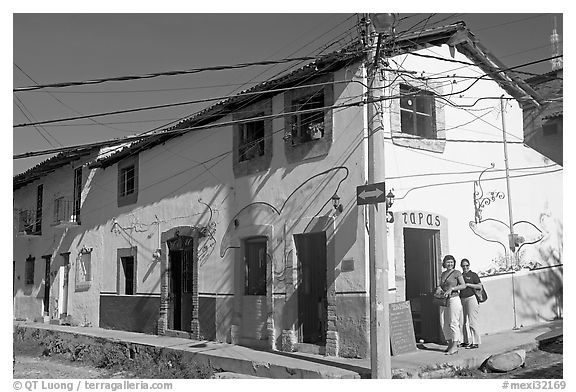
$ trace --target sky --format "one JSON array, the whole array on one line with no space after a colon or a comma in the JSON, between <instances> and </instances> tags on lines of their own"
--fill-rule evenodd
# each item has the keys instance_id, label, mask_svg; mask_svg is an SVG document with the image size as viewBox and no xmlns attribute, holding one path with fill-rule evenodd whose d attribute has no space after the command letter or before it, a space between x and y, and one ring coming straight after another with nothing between
<instances>
[{"instance_id":1,"label":"sky","mask_svg":"<svg viewBox=\"0 0 576 392\"><path fill-rule=\"evenodd\" d=\"M61 82L79 81L223 65L317 55L337 49L358 37L357 25L359 13L245 13L241 14L197 13L98 14L94 13L29 13L13 14L13 88ZM13 92L13 125L48 120L80 116L202 99L229 96L276 75L289 67L302 66L303 62L291 62L286 65L254 66L235 70L202 72L194 75L170 76L134 81L112 82L94 85ZM550 40L555 15L559 34L563 37L563 14L544 13L401 13L397 32L464 21L480 42L507 66L514 66L551 57ZM44 125L13 128L13 154L55 148L118 138L158 128L180 118L191 115L211 103L204 103L119 115L90 118ZM13 175L20 173L46 159L47 156L13 160ZM520 70L535 73L544 73L551 69L548 61Z\"/></svg>"}]
</instances>

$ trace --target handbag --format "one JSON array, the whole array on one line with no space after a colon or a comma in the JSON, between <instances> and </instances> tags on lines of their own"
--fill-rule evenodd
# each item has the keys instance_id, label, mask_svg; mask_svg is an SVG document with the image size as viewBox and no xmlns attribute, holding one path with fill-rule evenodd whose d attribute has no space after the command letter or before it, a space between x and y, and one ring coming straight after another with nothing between
<instances>
[{"instance_id":1,"label":"handbag","mask_svg":"<svg viewBox=\"0 0 576 392\"><path fill-rule=\"evenodd\" d=\"M449 306L450 296L446 297L443 292L441 293L434 292L432 298L432 304L438 306L448 307ZM449 274L448 274L444 280L440 285L441 287L451 275L454 271L454 270Z\"/></svg>"},{"instance_id":2,"label":"handbag","mask_svg":"<svg viewBox=\"0 0 576 392\"><path fill-rule=\"evenodd\" d=\"M478 303L482 303L486 301L488 297L483 285L481 289L476 289L475 288L474 293L477 299Z\"/></svg>"},{"instance_id":3,"label":"handbag","mask_svg":"<svg viewBox=\"0 0 576 392\"><path fill-rule=\"evenodd\" d=\"M440 294L441 296L434 294L434 295L432 298L432 304L438 306L448 307L449 303L450 297L446 297L442 294Z\"/></svg>"}]
</instances>

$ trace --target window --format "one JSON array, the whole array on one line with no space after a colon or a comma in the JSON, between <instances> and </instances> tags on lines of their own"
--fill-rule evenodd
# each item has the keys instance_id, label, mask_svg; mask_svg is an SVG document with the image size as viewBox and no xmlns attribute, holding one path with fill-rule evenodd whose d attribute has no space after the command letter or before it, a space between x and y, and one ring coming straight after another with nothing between
<instances>
[{"instance_id":1,"label":"window","mask_svg":"<svg viewBox=\"0 0 576 392\"><path fill-rule=\"evenodd\" d=\"M263 119L258 121L253 121L245 123L239 125L238 129L239 133L239 152L238 154L240 162L250 160L256 157L263 156L265 153L265 124Z\"/></svg>"},{"instance_id":2,"label":"window","mask_svg":"<svg viewBox=\"0 0 576 392\"><path fill-rule=\"evenodd\" d=\"M33 285L34 283L35 258L30 255L26 260L25 265L25 284L28 285Z\"/></svg>"},{"instance_id":3,"label":"window","mask_svg":"<svg viewBox=\"0 0 576 392\"><path fill-rule=\"evenodd\" d=\"M124 197L134 193L135 191L135 166L131 166L126 168L122 168L120 171L120 197Z\"/></svg>"},{"instance_id":4,"label":"window","mask_svg":"<svg viewBox=\"0 0 576 392\"><path fill-rule=\"evenodd\" d=\"M135 295L135 261L133 255L128 257L121 257L122 275L122 284L120 288L120 294L131 295Z\"/></svg>"},{"instance_id":5,"label":"window","mask_svg":"<svg viewBox=\"0 0 576 392\"><path fill-rule=\"evenodd\" d=\"M66 220L66 201L64 197L59 197L54 200L54 222L58 222Z\"/></svg>"},{"instance_id":6,"label":"window","mask_svg":"<svg viewBox=\"0 0 576 392\"><path fill-rule=\"evenodd\" d=\"M91 268L91 251L83 249L79 254L76 264L76 291L81 291L89 289L91 282L91 277L92 273Z\"/></svg>"},{"instance_id":7,"label":"window","mask_svg":"<svg viewBox=\"0 0 576 392\"><path fill-rule=\"evenodd\" d=\"M37 186L37 197L36 214L35 227L34 232L38 234L41 234L42 228L42 214L43 192L43 186L42 184Z\"/></svg>"},{"instance_id":8,"label":"window","mask_svg":"<svg viewBox=\"0 0 576 392\"><path fill-rule=\"evenodd\" d=\"M309 142L315 140L321 139L324 135L324 110L321 109L324 107L324 95L323 90L319 90L314 93L301 99L292 101L292 112L303 112L292 115L291 136L291 145Z\"/></svg>"},{"instance_id":9,"label":"window","mask_svg":"<svg viewBox=\"0 0 576 392\"><path fill-rule=\"evenodd\" d=\"M425 138L436 139L435 101L433 93L410 86L401 84L400 89L401 132Z\"/></svg>"},{"instance_id":10,"label":"window","mask_svg":"<svg viewBox=\"0 0 576 392\"><path fill-rule=\"evenodd\" d=\"M72 220L80 224L80 214L81 202L82 180L82 167L77 167L74 172L74 183L73 206L73 215Z\"/></svg>"},{"instance_id":11,"label":"window","mask_svg":"<svg viewBox=\"0 0 576 392\"><path fill-rule=\"evenodd\" d=\"M272 103L270 99L265 99L244 108L233 115L234 122L232 135L233 149L233 172L235 177L245 176L261 172L268 169L272 160L273 148L272 120L270 118L260 119L264 116L270 116L272 113Z\"/></svg>"},{"instance_id":12,"label":"window","mask_svg":"<svg viewBox=\"0 0 576 392\"><path fill-rule=\"evenodd\" d=\"M305 160L321 158L329 154L333 140L333 111L330 107L335 103L333 80L333 73L311 79L304 82L314 86L288 90L284 94L284 112L288 114L284 118L284 129L283 146L287 162L291 164L297 164Z\"/></svg>"},{"instance_id":13,"label":"window","mask_svg":"<svg viewBox=\"0 0 576 392\"><path fill-rule=\"evenodd\" d=\"M118 207L136 203L138 196L138 175L139 177L138 168L138 155L126 158L118 163Z\"/></svg>"},{"instance_id":14,"label":"window","mask_svg":"<svg viewBox=\"0 0 576 392\"><path fill-rule=\"evenodd\" d=\"M19 213L19 218L18 231L22 233L24 233L31 234L33 230L34 227L33 222L32 212L28 210L20 210Z\"/></svg>"},{"instance_id":15,"label":"window","mask_svg":"<svg viewBox=\"0 0 576 392\"><path fill-rule=\"evenodd\" d=\"M245 295L266 295L266 279L267 257L267 237L256 237L245 241Z\"/></svg>"}]
</instances>

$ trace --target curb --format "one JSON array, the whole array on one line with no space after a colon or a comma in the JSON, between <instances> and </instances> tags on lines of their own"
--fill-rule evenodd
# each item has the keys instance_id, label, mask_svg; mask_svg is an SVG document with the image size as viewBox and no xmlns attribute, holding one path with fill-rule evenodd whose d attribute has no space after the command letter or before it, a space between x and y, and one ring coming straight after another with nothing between
<instances>
[{"instance_id":1,"label":"curb","mask_svg":"<svg viewBox=\"0 0 576 392\"><path fill-rule=\"evenodd\" d=\"M178 352L200 364L207 364L215 374L225 373L224 378L268 378L291 379L361 379L360 373L332 366L328 366L312 368L300 368L288 365L282 365L274 364L269 361L258 361L248 358L236 358L228 356L224 353L210 352L199 352L160 345L149 344L126 339L122 339L111 337L96 336L75 331L63 331L59 329L53 329L21 324L17 327L33 332L38 331L38 336L30 339L41 341L42 333L48 333L73 337L81 336L90 342L105 342L120 346L126 353L126 359L136 359L137 354L158 350L168 352Z\"/></svg>"},{"instance_id":2,"label":"curb","mask_svg":"<svg viewBox=\"0 0 576 392\"><path fill-rule=\"evenodd\" d=\"M521 349L527 352L535 351L543 345L550 343L562 336L564 336L562 330L548 334L545 338L519 345L513 348L509 348L503 351L464 359L456 359L437 365L440 368L428 370L425 367L398 369L393 370L393 378L410 378L433 379L444 378L449 377L459 370L475 368L480 368L485 361L492 355Z\"/></svg>"}]
</instances>

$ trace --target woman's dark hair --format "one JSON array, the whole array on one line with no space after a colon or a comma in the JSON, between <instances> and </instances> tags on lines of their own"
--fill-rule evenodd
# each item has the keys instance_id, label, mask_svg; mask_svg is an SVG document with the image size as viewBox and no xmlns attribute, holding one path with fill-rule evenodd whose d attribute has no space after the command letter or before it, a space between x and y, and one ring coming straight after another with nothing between
<instances>
[{"instance_id":1,"label":"woman's dark hair","mask_svg":"<svg viewBox=\"0 0 576 392\"><path fill-rule=\"evenodd\" d=\"M456 265L456 260L454 256L450 255L445 255L442 262L442 267L447 268L446 265L447 261L452 260Z\"/></svg>"},{"instance_id":2,"label":"woman's dark hair","mask_svg":"<svg viewBox=\"0 0 576 392\"><path fill-rule=\"evenodd\" d=\"M468 259L464 258L461 260L460 266L461 265L462 267L462 263L466 263L465 262L469 264L467 265L470 265L470 261Z\"/></svg>"}]
</instances>

